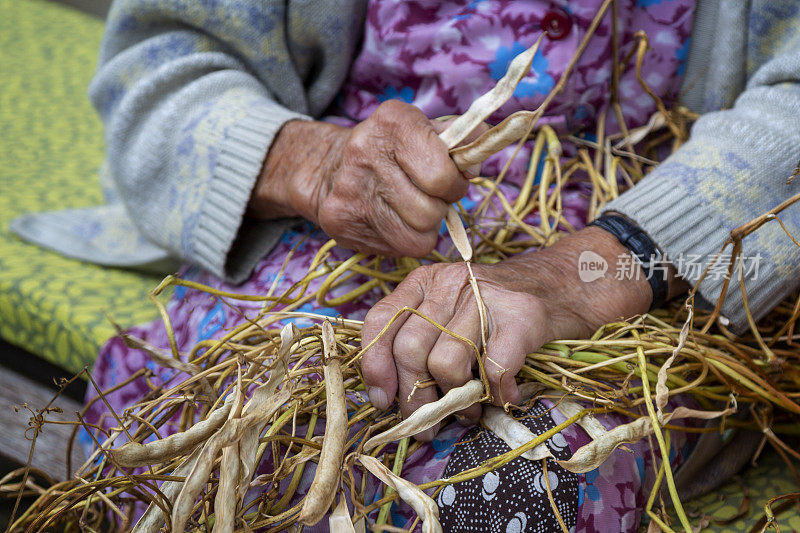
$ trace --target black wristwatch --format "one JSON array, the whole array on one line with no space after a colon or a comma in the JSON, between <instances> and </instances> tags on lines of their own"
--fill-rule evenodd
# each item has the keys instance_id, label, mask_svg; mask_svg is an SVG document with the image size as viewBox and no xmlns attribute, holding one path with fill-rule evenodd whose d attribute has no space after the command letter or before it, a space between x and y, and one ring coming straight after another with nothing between
<instances>
[{"instance_id":1,"label":"black wristwatch","mask_svg":"<svg viewBox=\"0 0 800 533\"><path fill-rule=\"evenodd\" d=\"M668 281L663 263L663 256L653 240L637 225L622 215L604 214L587 225L599 227L614 235L622 245L629 249L632 255L639 263L652 289L653 297L650 310L660 307L666 302L668 291Z\"/></svg>"}]
</instances>

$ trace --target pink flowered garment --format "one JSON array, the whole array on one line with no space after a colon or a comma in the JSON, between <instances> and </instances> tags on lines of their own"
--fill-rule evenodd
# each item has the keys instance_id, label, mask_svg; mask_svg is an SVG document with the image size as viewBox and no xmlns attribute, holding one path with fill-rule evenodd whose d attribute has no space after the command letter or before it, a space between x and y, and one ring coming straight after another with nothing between
<instances>
[{"instance_id":1,"label":"pink flowered garment","mask_svg":"<svg viewBox=\"0 0 800 533\"><path fill-rule=\"evenodd\" d=\"M326 120L349 126L367 118L383 100L396 98L415 105L431 118L462 113L504 74L512 58L535 42L545 28L550 30L533 62L532 71L520 84L511 100L489 119L495 123L514 111L535 109L559 79L602 2L598 0L480 0L406 1L370 0L362 48L354 62L348 79ZM570 525L574 531L636 531L645 501L645 488L652 485L654 468L646 441L615 452L599 469L575 478L576 495L570 505L575 512ZM618 23L623 54L631 48L635 31L644 30L650 37L651 49L645 58L643 76L651 88L668 102L676 97L687 54L694 6L694 0L618 0ZM594 119L607 106L611 73L611 21L606 15L564 89L551 104L542 122L561 130L593 139ZM193 266L183 270L183 277L236 293L265 294L275 282L278 295L304 276L317 250L329 238L309 224L299 224L262 260L247 283L234 287ZM241 321L241 317L214 297L198 291L177 288L168 305L180 350L187 351L200 340L218 337ZM176 371L157 367L145 354L130 349L115 337L102 348L93 373L102 388L114 386L145 365L154 371L156 385L176 378ZM403 476L417 484L441 478L457 442L468 430L452 423L407 460ZM632 67L620 79L622 109L628 128L643 124L656 109L652 100L638 85ZM299 310L360 319L382 295L376 291L356 301L331 310L310 302ZM578 229L586 223L587 188L575 183L565 192L566 218ZM512 202L525 173L532 145L528 143L514 160L501 188ZM139 399L150 388L136 381L107 397L119 412ZM583 431L572 426L547 443L569 454L589 441ZM161 322L133 328L131 333L156 345L169 347ZM543 525L528 515L491 527L499 531L539 531ZM693 439L673 433L672 465L679 465L691 450ZM497 176L514 147L492 156L482 167L482 176ZM406 505L394 505L392 511L394 525L410 527L413 513ZM108 427L114 425L98 401L87 417ZM309 487L314 468L308 467L297 494L302 496ZM461 203L469 211L482 197L474 190ZM333 292L341 295L364 281L356 277ZM331 260L346 260L352 252L334 247ZM459 501L450 492L439 498L440 507ZM239 309L254 315L259 305L238 302ZM608 428L622 422L621 418L609 415L602 420ZM557 411L550 412L549 427L565 420ZM379 485L370 481L370 495L380 498ZM439 249L446 252L451 244L443 234ZM294 248L294 254L280 275L285 256ZM259 472L270 473L271 465L265 461ZM493 479L485 478L482 486L496 486ZM322 280L317 279L308 290L316 290ZM311 325L308 321L296 320L299 326Z\"/></svg>"}]
</instances>

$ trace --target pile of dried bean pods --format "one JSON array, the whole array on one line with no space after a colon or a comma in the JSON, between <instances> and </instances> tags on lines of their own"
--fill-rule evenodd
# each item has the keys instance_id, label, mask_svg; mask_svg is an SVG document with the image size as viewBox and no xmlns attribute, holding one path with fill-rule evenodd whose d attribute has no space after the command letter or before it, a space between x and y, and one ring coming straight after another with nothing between
<instances>
[{"instance_id":1,"label":"pile of dried bean pods","mask_svg":"<svg viewBox=\"0 0 800 533\"><path fill-rule=\"evenodd\" d=\"M43 531L60 527L67 531L283 531L329 519L331 531L363 531L368 527L390 526L389 504L400 497L416 511L423 531L441 531L434 497L444 486L480 476L520 456L535 461L555 461L543 441L571 424L578 424L593 440L560 465L576 473L594 469L619 446L652 436L658 455L667 456L671 421L688 418L719 421L701 432L736 426L757 428L782 455L800 457L783 439L783 434L796 434L800 415L800 354L794 327L800 317L800 295L785 301L743 337L728 332L718 310L702 314L681 303L626 322L605 325L589 338L556 340L529 355L518 377L528 406L542 398L554 399L567 420L549 432L535 436L508 411L487 405L481 423L506 441L509 451L452 477L417 486L399 477L405 459L420 446L409 437L471 404L490 400L482 370L475 379L403 420L392 411L379 411L368 402L359 370L361 322L326 319L294 311L312 297L327 306L340 305L378 287L388 292L421 262L407 258L393 260L356 254L340 264L329 260L333 240L320 249L305 279L282 296L235 295L170 276L151 293L163 316L173 351L167 353L131 337L125 341L151 355L156 364L179 370L178 377L114 416L119 424L109 432L76 419L75 433L82 427L96 440L93 455L62 482L28 469L10 473L0 483L2 492L37 497L33 503L17 512L9 531ZM535 123L564 83L597 26L614 2L606 0L565 74L539 109L513 115L465 147L458 144L513 93L514 87L526 73L539 43L515 59L504 78L441 135L460 168L468 167L513 142L534 139L530 171L518 197L511 203L498 186L505 175L472 180L485 200L472 214L449 212L446 222L455 243L451 254L432 253L429 261L463 261L471 276L470 262L491 263L533 247L547 247L572 231L562 193L570 183L583 182L592 193L587 218L642 177L688 137L688 125L695 117L686 109L667 110L659 100L658 111L644 127L609 135L605 133L606 115L599 116L596 140L558 136L551 127ZM205 341L189 354L178 354L168 316L157 295L179 284L227 300L264 301L262 310L216 341ZM677 522L651 496L645 511L662 530L693 527L679 501L670 469L661 466L655 482L666 485ZM727 245L739 254L742 237L775 220L794 199L733 232ZM646 57L647 37L639 33L630 58L615 63L616 69L635 68L638 74ZM690 394L704 410L680 408L665 413L669 396ZM608 432L593 415L613 411L631 420ZM294 496L308 463L317 463L312 486L302 499ZM331 291L355 274L369 281L344 295L331 298ZM275 324L294 315L317 319L318 325L302 329ZM386 487L378 501L365 500L367 480L376 478ZM32 418L34 436L48 423L45 407ZM179 431L163 438L158 429L176 422ZM318 292L308 292L311 279L325 278ZM576 145L573 157L565 157L562 141ZM471 284L485 321L479 285ZM619 98L612 98L610 111L620 117ZM746 419L728 417L735 411L750 413ZM97 402L115 391L99 391ZM130 378L147 380L149 370ZM269 464L269 474L258 473L262 464ZM541 168L540 182L534 184L536 169ZM128 443L114 446L123 435Z\"/></svg>"}]
</instances>

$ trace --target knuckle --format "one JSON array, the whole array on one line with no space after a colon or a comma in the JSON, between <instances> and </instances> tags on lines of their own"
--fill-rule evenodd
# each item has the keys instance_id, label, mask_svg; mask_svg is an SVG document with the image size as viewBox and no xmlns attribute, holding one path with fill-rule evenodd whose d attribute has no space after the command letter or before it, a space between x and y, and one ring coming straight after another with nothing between
<instances>
[{"instance_id":1,"label":"knuckle","mask_svg":"<svg viewBox=\"0 0 800 533\"><path fill-rule=\"evenodd\" d=\"M334 197L339 197L356 198L364 193L364 189L360 186L358 174L351 169L343 169L336 178L334 186ZM338 207L346 207L346 205L342 205Z\"/></svg>"},{"instance_id":2,"label":"knuckle","mask_svg":"<svg viewBox=\"0 0 800 533\"><path fill-rule=\"evenodd\" d=\"M434 232L438 242L438 231L442 224L442 222L446 215L447 205L442 203L428 212L420 219L420 223L423 227L425 233Z\"/></svg>"},{"instance_id":3,"label":"knuckle","mask_svg":"<svg viewBox=\"0 0 800 533\"><path fill-rule=\"evenodd\" d=\"M400 114L407 112L408 104L396 99L389 99L380 104L373 114L373 116L382 120L394 121L396 117Z\"/></svg>"},{"instance_id":4,"label":"knuckle","mask_svg":"<svg viewBox=\"0 0 800 533\"><path fill-rule=\"evenodd\" d=\"M432 287L436 285L436 281L442 269L442 264L435 263L420 266L415 269L408 275L403 283L414 283L426 291L426 298L430 296L427 293Z\"/></svg>"},{"instance_id":5,"label":"knuckle","mask_svg":"<svg viewBox=\"0 0 800 533\"><path fill-rule=\"evenodd\" d=\"M494 390L498 390L500 386L502 378L506 371L494 365L494 369L489 369L486 373L487 379L491 386Z\"/></svg>"},{"instance_id":6,"label":"knuckle","mask_svg":"<svg viewBox=\"0 0 800 533\"><path fill-rule=\"evenodd\" d=\"M441 356L434 356L428 358L428 372L435 378L437 382L451 386L457 386L466 383L469 377L469 373L465 371L463 364L459 361L455 361L449 358Z\"/></svg>"},{"instance_id":7,"label":"knuckle","mask_svg":"<svg viewBox=\"0 0 800 533\"><path fill-rule=\"evenodd\" d=\"M390 296L381 300L370 309L367 314L364 321L364 329L373 337L377 336L377 333L382 329L385 324L398 310L397 306L389 302L387 299L392 297Z\"/></svg>"},{"instance_id":8,"label":"knuckle","mask_svg":"<svg viewBox=\"0 0 800 533\"><path fill-rule=\"evenodd\" d=\"M348 158L357 158L368 152L373 143L372 135L369 128L365 125L354 128L345 146L345 151Z\"/></svg>"},{"instance_id":9,"label":"knuckle","mask_svg":"<svg viewBox=\"0 0 800 533\"><path fill-rule=\"evenodd\" d=\"M423 332L416 328L411 328L407 327L402 329L395 339L393 348L395 353L405 359L410 356L415 359L420 356L426 356L427 344L426 337ZM412 362L407 360L405 362Z\"/></svg>"},{"instance_id":10,"label":"knuckle","mask_svg":"<svg viewBox=\"0 0 800 533\"><path fill-rule=\"evenodd\" d=\"M429 185L432 190L439 194L444 194L453 189L459 188L460 181L463 181L454 165L449 165L443 162L430 169L429 174Z\"/></svg>"},{"instance_id":11,"label":"knuckle","mask_svg":"<svg viewBox=\"0 0 800 533\"><path fill-rule=\"evenodd\" d=\"M342 234L348 225L348 223L342 215L342 211L338 207L338 202L332 199L327 199L320 207L318 218L321 228L329 235L334 236Z\"/></svg>"},{"instance_id":12,"label":"knuckle","mask_svg":"<svg viewBox=\"0 0 800 533\"><path fill-rule=\"evenodd\" d=\"M431 355L428 359L427 364L429 373L438 381L443 377L451 373L453 369L451 367L449 361L440 356Z\"/></svg>"},{"instance_id":13,"label":"knuckle","mask_svg":"<svg viewBox=\"0 0 800 533\"><path fill-rule=\"evenodd\" d=\"M507 307L515 309L523 310L527 316L540 320L548 314L546 306L542 300L534 295L526 293L516 292L509 295Z\"/></svg>"}]
</instances>

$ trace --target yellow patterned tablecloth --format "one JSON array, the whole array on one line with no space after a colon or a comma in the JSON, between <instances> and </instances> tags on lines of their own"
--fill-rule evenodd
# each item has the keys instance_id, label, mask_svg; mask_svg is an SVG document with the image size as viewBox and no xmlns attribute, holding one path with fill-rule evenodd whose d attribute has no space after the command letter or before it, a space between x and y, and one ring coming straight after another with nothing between
<instances>
[{"instance_id":1,"label":"yellow patterned tablecloth","mask_svg":"<svg viewBox=\"0 0 800 533\"><path fill-rule=\"evenodd\" d=\"M67 7L37 0L0 0L0 337L71 371L76 371L93 362L101 344L114 333L105 313L125 327L156 318L154 308L145 295L159 280L134 273L103 268L68 259L23 242L8 231L9 222L21 213L88 206L103 203L96 174L103 154L102 127L86 96L88 82L93 74L102 33L102 22Z\"/></svg>"},{"instance_id":2,"label":"yellow patterned tablecloth","mask_svg":"<svg viewBox=\"0 0 800 533\"><path fill-rule=\"evenodd\" d=\"M748 533L764 514L764 505L771 498L800 490L787 467L776 452L768 446L756 467L749 467L737 478L717 490L705 496L685 503L685 509L693 524L698 524L703 516L711 519L704 531L720 533ZM796 504L790 509L778 515L776 521L783 533L800 532L800 504ZM729 520L739 515L745 492L747 496L745 515L728 523ZM680 523L673 522L676 531L680 529ZM798 468L800 464L795 463Z\"/></svg>"}]
</instances>

